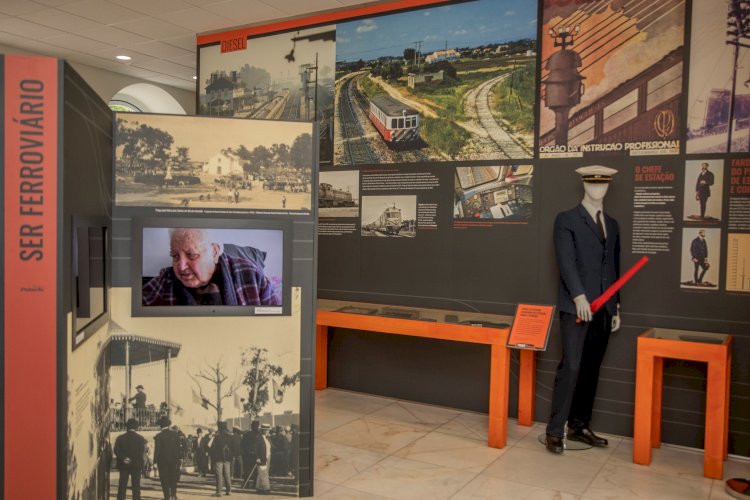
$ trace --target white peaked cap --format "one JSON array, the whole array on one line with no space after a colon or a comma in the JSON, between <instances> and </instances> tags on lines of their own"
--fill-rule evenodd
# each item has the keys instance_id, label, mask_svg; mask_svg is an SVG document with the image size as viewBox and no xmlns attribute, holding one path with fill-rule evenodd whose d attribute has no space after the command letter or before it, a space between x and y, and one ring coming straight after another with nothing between
<instances>
[{"instance_id":1,"label":"white peaked cap","mask_svg":"<svg viewBox=\"0 0 750 500\"><path fill-rule=\"evenodd\" d=\"M618 172L616 169L600 165L592 165L590 166L581 167L575 170L582 178L584 182L606 183L612 181L612 176Z\"/></svg>"}]
</instances>

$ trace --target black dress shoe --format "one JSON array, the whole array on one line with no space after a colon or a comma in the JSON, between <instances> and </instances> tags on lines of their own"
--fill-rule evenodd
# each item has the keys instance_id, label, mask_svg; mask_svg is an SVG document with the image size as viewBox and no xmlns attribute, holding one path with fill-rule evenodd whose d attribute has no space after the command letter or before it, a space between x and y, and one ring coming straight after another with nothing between
<instances>
[{"instance_id":1,"label":"black dress shoe","mask_svg":"<svg viewBox=\"0 0 750 500\"><path fill-rule=\"evenodd\" d=\"M608 443L607 439L597 436L590 428L574 429L569 428L567 434L568 439L585 443L591 446L600 447L607 447Z\"/></svg>"},{"instance_id":2,"label":"black dress shoe","mask_svg":"<svg viewBox=\"0 0 750 500\"><path fill-rule=\"evenodd\" d=\"M558 454L563 453L564 449L563 438L554 436L546 433L546 446L547 450L553 453Z\"/></svg>"}]
</instances>

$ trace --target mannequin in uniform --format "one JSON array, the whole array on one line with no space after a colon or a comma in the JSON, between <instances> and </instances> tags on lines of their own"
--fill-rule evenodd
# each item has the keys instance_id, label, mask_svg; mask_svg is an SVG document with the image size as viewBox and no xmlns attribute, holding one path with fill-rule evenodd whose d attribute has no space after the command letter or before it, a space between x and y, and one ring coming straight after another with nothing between
<instances>
[{"instance_id":1,"label":"mannequin in uniform","mask_svg":"<svg viewBox=\"0 0 750 500\"><path fill-rule=\"evenodd\" d=\"M606 439L596 435L589 427L601 364L607 345L610 332L619 330L619 294L593 315L589 304L619 278L619 227L616 221L604 213L603 202L615 169L602 166L587 166L576 170L582 177L585 195L581 203L572 209L558 214L554 226L554 242L560 273L557 307L559 311L562 342L562 358L558 367L554 387L550 420L546 430L546 448L553 453L563 453L566 421L568 426L567 438L580 441L593 446L605 447L608 443Z\"/></svg>"}]
</instances>

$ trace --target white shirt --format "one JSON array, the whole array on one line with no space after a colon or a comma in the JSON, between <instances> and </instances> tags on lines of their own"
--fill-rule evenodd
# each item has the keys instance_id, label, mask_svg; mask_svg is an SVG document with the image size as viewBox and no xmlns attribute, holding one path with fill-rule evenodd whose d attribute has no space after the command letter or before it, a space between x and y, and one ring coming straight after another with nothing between
<instances>
[{"instance_id":1,"label":"white shirt","mask_svg":"<svg viewBox=\"0 0 750 500\"><path fill-rule=\"evenodd\" d=\"M596 216L597 212L601 211L601 215L600 215L605 238L606 238L607 234L606 223L604 216L603 206L597 207L592 204L586 199L582 200L582 205L587 212L590 216L595 224L597 224L596 220Z\"/></svg>"}]
</instances>

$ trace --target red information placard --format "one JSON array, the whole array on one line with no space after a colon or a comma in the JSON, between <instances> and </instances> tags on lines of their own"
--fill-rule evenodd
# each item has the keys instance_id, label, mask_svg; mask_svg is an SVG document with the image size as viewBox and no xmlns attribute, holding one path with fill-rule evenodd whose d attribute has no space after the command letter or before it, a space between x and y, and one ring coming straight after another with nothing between
<instances>
[{"instance_id":1,"label":"red information placard","mask_svg":"<svg viewBox=\"0 0 750 500\"><path fill-rule=\"evenodd\" d=\"M546 348L555 307L550 305L518 304L516 310L512 327L508 339L507 346L511 348L538 350L545 350Z\"/></svg>"}]
</instances>

